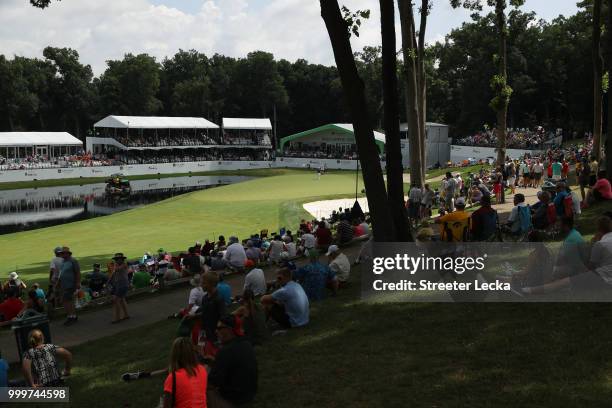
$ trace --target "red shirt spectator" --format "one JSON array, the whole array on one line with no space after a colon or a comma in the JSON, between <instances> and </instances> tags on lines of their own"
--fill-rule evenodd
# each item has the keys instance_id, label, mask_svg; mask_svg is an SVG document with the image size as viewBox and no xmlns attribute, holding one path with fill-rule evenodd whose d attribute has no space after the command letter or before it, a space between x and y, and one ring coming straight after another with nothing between
<instances>
[{"instance_id":1,"label":"red shirt spectator","mask_svg":"<svg viewBox=\"0 0 612 408\"><path fill-rule=\"evenodd\" d=\"M9 321L15 318L24 307L24 302L20 299L14 296L9 298L0 304L0 313L3 317L3 321Z\"/></svg>"},{"instance_id":2,"label":"red shirt spectator","mask_svg":"<svg viewBox=\"0 0 612 408\"><path fill-rule=\"evenodd\" d=\"M603 178L599 178L593 187L593 190L596 190L602 198L607 200L612 199L612 187L608 179L601 177Z\"/></svg>"},{"instance_id":3,"label":"red shirt spectator","mask_svg":"<svg viewBox=\"0 0 612 408\"><path fill-rule=\"evenodd\" d=\"M362 236L366 233L365 232L362 225L358 224L354 226L353 225L354 236L357 237Z\"/></svg>"},{"instance_id":4,"label":"red shirt spectator","mask_svg":"<svg viewBox=\"0 0 612 408\"><path fill-rule=\"evenodd\" d=\"M314 234L317 239L317 246L325 248L332 244L332 234L330 229L326 228L325 224L322 220Z\"/></svg>"}]
</instances>

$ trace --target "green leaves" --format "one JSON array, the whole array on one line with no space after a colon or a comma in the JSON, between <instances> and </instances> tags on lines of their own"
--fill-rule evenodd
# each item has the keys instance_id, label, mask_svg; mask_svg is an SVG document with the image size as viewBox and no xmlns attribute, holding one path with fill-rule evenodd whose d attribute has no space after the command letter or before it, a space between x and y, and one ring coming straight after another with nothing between
<instances>
[{"instance_id":1,"label":"green leaves","mask_svg":"<svg viewBox=\"0 0 612 408\"><path fill-rule=\"evenodd\" d=\"M345 21L347 25L347 30L350 37L351 33L357 37L359 37L359 29L362 24L362 19L365 20L369 19L370 15L370 10L358 10L352 13L346 6L342 6L341 10Z\"/></svg>"},{"instance_id":2,"label":"green leaves","mask_svg":"<svg viewBox=\"0 0 612 408\"><path fill-rule=\"evenodd\" d=\"M30 0L31 5L37 8L39 8L43 9L49 6L52 1L53 0ZM58 0L56 1L60 1L62 0Z\"/></svg>"}]
</instances>

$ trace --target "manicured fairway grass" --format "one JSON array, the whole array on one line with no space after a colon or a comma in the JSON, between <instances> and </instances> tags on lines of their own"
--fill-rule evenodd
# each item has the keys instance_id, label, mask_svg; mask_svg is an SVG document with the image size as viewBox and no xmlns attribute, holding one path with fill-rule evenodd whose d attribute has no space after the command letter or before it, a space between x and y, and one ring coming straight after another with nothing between
<instances>
[{"instance_id":1,"label":"manicured fairway grass","mask_svg":"<svg viewBox=\"0 0 612 408\"><path fill-rule=\"evenodd\" d=\"M0 278L15 270L26 280L43 280L47 275L53 248L59 245L69 246L84 271L88 271L94 262L106 264L115 252L123 252L129 257L140 257L146 251L157 251L161 246L168 251L184 251L197 240L214 239L221 234L226 236L235 235L242 239L265 228L271 233L280 227L295 228L301 218L308 216L300 204L320 199L351 196L355 190L355 174L351 172L333 172L318 179L312 171L284 170L284 175L261 178L237 184L186 194L144 207L108 216L41 229L0 236L0 252L5 260L0 267ZM360 181L360 192L363 187Z\"/></svg>"}]
</instances>

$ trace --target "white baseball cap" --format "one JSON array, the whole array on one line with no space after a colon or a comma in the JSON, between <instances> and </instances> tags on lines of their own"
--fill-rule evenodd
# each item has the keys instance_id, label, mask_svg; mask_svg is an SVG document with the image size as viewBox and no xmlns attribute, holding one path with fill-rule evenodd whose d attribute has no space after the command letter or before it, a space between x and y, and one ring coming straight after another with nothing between
<instances>
[{"instance_id":1,"label":"white baseball cap","mask_svg":"<svg viewBox=\"0 0 612 408\"><path fill-rule=\"evenodd\" d=\"M338 251L339 251L339 247L336 245L330 245L326 254L326 256L329 256L334 253Z\"/></svg>"}]
</instances>

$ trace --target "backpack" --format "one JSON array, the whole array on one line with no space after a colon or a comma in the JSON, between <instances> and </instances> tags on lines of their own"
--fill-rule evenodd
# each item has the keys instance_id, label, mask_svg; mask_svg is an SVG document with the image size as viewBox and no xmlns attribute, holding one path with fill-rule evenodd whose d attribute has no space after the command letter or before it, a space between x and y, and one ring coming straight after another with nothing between
<instances>
[{"instance_id":1,"label":"backpack","mask_svg":"<svg viewBox=\"0 0 612 408\"><path fill-rule=\"evenodd\" d=\"M564 215L567 217L573 217L574 212L573 209L573 198L571 194L569 194L563 199Z\"/></svg>"}]
</instances>

